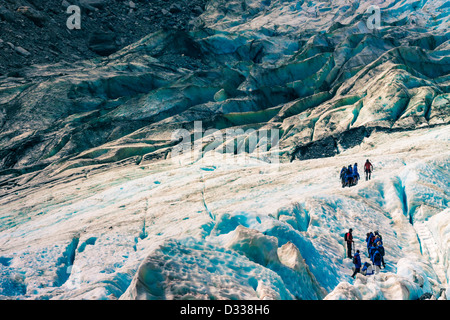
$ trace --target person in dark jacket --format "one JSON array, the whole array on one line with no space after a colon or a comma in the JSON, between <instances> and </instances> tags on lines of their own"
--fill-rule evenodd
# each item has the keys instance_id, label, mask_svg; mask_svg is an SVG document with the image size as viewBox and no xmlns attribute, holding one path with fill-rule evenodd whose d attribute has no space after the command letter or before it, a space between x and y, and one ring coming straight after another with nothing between
<instances>
[{"instance_id":1,"label":"person in dark jacket","mask_svg":"<svg viewBox=\"0 0 450 320\"><path fill-rule=\"evenodd\" d=\"M358 249L353 257L354 269L353 275L352 273L352 278L355 278L355 275L360 272L362 264L361 263L360 253Z\"/></svg>"},{"instance_id":2,"label":"person in dark jacket","mask_svg":"<svg viewBox=\"0 0 450 320\"><path fill-rule=\"evenodd\" d=\"M355 186L358 182L360 178L360 176L358 172L357 163L355 163L353 167L353 183Z\"/></svg>"},{"instance_id":3,"label":"person in dark jacket","mask_svg":"<svg viewBox=\"0 0 450 320\"><path fill-rule=\"evenodd\" d=\"M347 169L344 165L342 169L341 168L340 177L342 185L343 189L344 188L346 184L346 179Z\"/></svg>"},{"instance_id":4,"label":"person in dark jacket","mask_svg":"<svg viewBox=\"0 0 450 320\"><path fill-rule=\"evenodd\" d=\"M375 274L379 273L380 267L381 269L382 260L382 256L378 247L375 247L377 248L373 250L372 258L373 264L375 268Z\"/></svg>"},{"instance_id":5,"label":"person in dark jacket","mask_svg":"<svg viewBox=\"0 0 450 320\"><path fill-rule=\"evenodd\" d=\"M386 268L384 259L385 251L381 241L378 241L377 244L377 248L381 255L381 264L382 264L384 269Z\"/></svg>"},{"instance_id":6,"label":"person in dark jacket","mask_svg":"<svg viewBox=\"0 0 450 320\"><path fill-rule=\"evenodd\" d=\"M373 243L374 235L371 231L370 233L367 233L366 241L368 253L368 257L370 258L371 257L370 250L371 247Z\"/></svg>"},{"instance_id":7,"label":"person in dark jacket","mask_svg":"<svg viewBox=\"0 0 450 320\"><path fill-rule=\"evenodd\" d=\"M369 253L370 259L372 262L373 263L374 263L373 259L375 251L377 251L377 244L374 242L369 249Z\"/></svg>"},{"instance_id":8,"label":"person in dark jacket","mask_svg":"<svg viewBox=\"0 0 450 320\"><path fill-rule=\"evenodd\" d=\"M371 174L373 170L373 166L370 162L369 159L367 159L365 165L364 164L364 169L366 181L371 179Z\"/></svg>"},{"instance_id":9,"label":"person in dark jacket","mask_svg":"<svg viewBox=\"0 0 450 320\"><path fill-rule=\"evenodd\" d=\"M353 178L354 178L352 165L350 164L347 169L347 172L346 179L348 182L349 187L351 187L353 184Z\"/></svg>"},{"instance_id":10,"label":"person in dark jacket","mask_svg":"<svg viewBox=\"0 0 450 320\"><path fill-rule=\"evenodd\" d=\"M375 237L374 241L376 241L378 246L381 246L382 260L383 268L385 268L385 264L384 257L385 253L383 245L382 237L377 229L374 233ZM379 242L381 243L378 243Z\"/></svg>"},{"instance_id":11,"label":"person in dark jacket","mask_svg":"<svg viewBox=\"0 0 450 320\"><path fill-rule=\"evenodd\" d=\"M345 240L347 244L347 257L351 259L353 258L352 251L353 238L352 235L352 229L350 228L348 232L348 233L345 234Z\"/></svg>"}]
</instances>

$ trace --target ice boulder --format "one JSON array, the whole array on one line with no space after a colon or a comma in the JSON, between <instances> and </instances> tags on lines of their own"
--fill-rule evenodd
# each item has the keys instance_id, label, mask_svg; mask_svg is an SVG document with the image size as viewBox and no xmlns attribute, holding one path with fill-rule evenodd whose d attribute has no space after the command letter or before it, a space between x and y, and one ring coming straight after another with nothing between
<instances>
[{"instance_id":1,"label":"ice boulder","mask_svg":"<svg viewBox=\"0 0 450 320\"><path fill-rule=\"evenodd\" d=\"M232 249L244 255L252 261L262 265L266 266L272 263L279 263L277 252L278 244L278 239L272 236L268 236L254 229L247 228L241 225L239 225L235 230L232 238L228 242L225 247Z\"/></svg>"},{"instance_id":2,"label":"ice boulder","mask_svg":"<svg viewBox=\"0 0 450 320\"><path fill-rule=\"evenodd\" d=\"M325 289L320 286L314 275L310 270L304 259L301 254L300 250L291 242L287 242L277 250L279 259L282 264L296 272L295 277L292 282L296 283L300 287L302 288L302 293L303 297L307 297L309 299L321 299L326 296L327 293Z\"/></svg>"},{"instance_id":3,"label":"ice boulder","mask_svg":"<svg viewBox=\"0 0 450 320\"><path fill-rule=\"evenodd\" d=\"M260 299L276 299L289 300L294 298L286 288L283 281L278 274L251 261L244 256L234 251L190 238L185 238L180 240L169 240L148 256L141 265L127 290L120 299L154 300L193 299L205 300L228 299L251 300Z\"/></svg>"},{"instance_id":4,"label":"ice boulder","mask_svg":"<svg viewBox=\"0 0 450 320\"><path fill-rule=\"evenodd\" d=\"M338 284L338 285L331 293L324 298L324 300L362 300L362 296L361 294L356 287L347 282L342 282Z\"/></svg>"}]
</instances>

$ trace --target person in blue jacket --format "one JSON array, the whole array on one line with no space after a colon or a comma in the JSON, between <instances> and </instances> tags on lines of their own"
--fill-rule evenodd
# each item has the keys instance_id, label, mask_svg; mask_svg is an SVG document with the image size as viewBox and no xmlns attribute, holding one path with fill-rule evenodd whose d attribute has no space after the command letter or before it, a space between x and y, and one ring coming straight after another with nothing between
<instances>
[{"instance_id":1,"label":"person in blue jacket","mask_svg":"<svg viewBox=\"0 0 450 320\"><path fill-rule=\"evenodd\" d=\"M381 269L382 260L382 256L378 247L375 247L377 248L373 250L372 258L373 264L375 267L375 273L379 273L380 267Z\"/></svg>"},{"instance_id":2,"label":"person in blue jacket","mask_svg":"<svg viewBox=\"0 0 450 320\"><path fill-rule=\"evenodd\" d=\"M352 277L353 278L355 278L355 275L360 272L362 264L361 263L360 253L359 250L356 250L356 252L354 256L353 255L354 271Z\"/></svg>"},{"instance_id":3,"label":"person in blue jacket","mask_svg":"<svg viewBox=\"0 0 450 320\"><path fill-rule=\"evenodd\" d=\"M372 262L373 263L374 263L373 259L375 251L377 251L377 244L378 243L374 242L373 243L369 249L369 253L370 259Z\"/></svg>"},{"instance_id":4,"label":"person in blue jacket","mask_svg":"<svg viewBox=\"0 0 450 320\"><path fill-rule=\"evenodd\" d=\"M353 183L353 169L351 164L350 164L347 169L347 172L346 179L348 182L349 187L351 187Z\"/></svg>"},{"instance_id":5,"label":"person in blue jacket","mask_svg":"<svg viewBox=\"0 0 450 320\"><path fill-rule=\"evenodd\" d=\"M375 235L371 232L369 233L367 233L366 241L368 253L368 257L370 258L371 257L370 250L371 247L373 242L374 236Z\"/></svg>"},{"instance_id":6,"label":"person in blue jacket","mask_svg":"<svg viewBox=\"0 0 450 320\"><path fill-rule=\"evenodd\" d=\"M355 163L353 167L353 183L355 186L358 182L360 178L360 176L358 172L357 165L357 163Z\"/></svg>"}]
</instances>

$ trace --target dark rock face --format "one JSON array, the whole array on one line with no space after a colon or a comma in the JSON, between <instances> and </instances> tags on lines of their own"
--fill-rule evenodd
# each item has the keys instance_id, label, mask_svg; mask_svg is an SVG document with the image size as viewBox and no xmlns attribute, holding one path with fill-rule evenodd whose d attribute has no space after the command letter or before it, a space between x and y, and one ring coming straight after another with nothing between
<instances>
[{"instance_id":1,"label":"dark rock face","mask_svg":"<svg viewBox=\"0 0 450 320\"><path fill-rule=\"evenodd\" d=\"M5 45L0 44L0 75L8 73L36 63L55 63L63 60L73 62L82 59L108 55L140 39L148 34L164 28L172 28L182 30L189 30L192 26L191 21L203 12L206 0L183 1L179 0L134 1L118 0L105 1L101 0L76 0L72 1L58 0L39 1L35 0L5 0L0 3L0 38ZM66 26L66 21L72 15L66 12L68 5L77 5L81 10L81 29L69 30ZM25 54L14 49L18 47L25 50L30 54ZM167 14L162 14L161 9L167 10ZM15 47L6 46L7 42L11 43Z\"/></svg>"},{"instance_id":2,"label":"dark rock face","mask_svg":"<svg viewBox=\"0 0 450 320\"><path fill-rule=\"evenodd\" d=\"M118 47L116 44L116 35L111 32L93 32L90 36L88 46L90 50L102 56L107 56L117 51Z\"/></svg>"},{"instance_id":3,"label":"dark rock face","mask_svg":"<svg viewBox=\"0 0 450 320\"><path fill-rule=\"evenodd\" d=\"M293 155L300 160L313 159L329 157L335 156L338 152L336 140L331 137L326 138L319 141L313 142L306 145L299 147ZM290 159L293 160L293 158Z\"/></svg>"}]
</instances>

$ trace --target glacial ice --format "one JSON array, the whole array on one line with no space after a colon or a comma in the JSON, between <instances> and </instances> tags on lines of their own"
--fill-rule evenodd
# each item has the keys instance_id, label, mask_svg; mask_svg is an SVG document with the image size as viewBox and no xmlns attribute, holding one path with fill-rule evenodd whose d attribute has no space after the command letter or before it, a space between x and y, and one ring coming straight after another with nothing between
<instances>
[{"instance_id":1,"label":"glacial ice","mask_svg":"<svg viewBox=\"0 0 450 320\"><path fill-rule=\"evenodd\" d=\"M363 20L373 0L344 5L342 1L244 1L212 0L197 23L206 28L188 32L156 32L104 59L26 69L32 84L0 82L0 187L0 298L27 299L417 299L428 293L435 299L447 299L450 293L449 228L449 65L448 1L378 1L384 15L382 29L371 32ZM243 153L230 155L214 150L216 141L202 141L200 158L186 160L171 153L173 132L181 128L192 134L194 121L202 121L205 129L280 130L280 163L268 163L265 158ZM355 247L367 262L365 238L368 231L380 230L386 250L386 269L375 275L350 277L353 263L347 258L343 235L350 228L354 229ZM374 165L373 179L351 188L342 188L337 177L342 166L358 162L361 176L364 159L370 159ZM179 66L170 65L166 54L192 59L198 64ZM219 144L236 151L234 141L224 141ZM339 139L348 133L352 143Z\"/></svg>"},{"instance_id":2,"label":"glacial ice","mask_svg":"<svg viewBox=\"0 0 450 320\"><path fill-rule=\"evenodd\" d=\"M237 162L238 155L224 162L213 150L197 163L181 167L175 163L163 162L126 165L110 170L92 169L88 176L74 174L83 170L76 168L61 172L60 178L73 176L73 180L54 184L50 195L45 189L23 190L2 198L2 228L0 242L3 248L0 267L3 275L2 296L23 299L41 298L54 299L180 299L184 298L221 299L416 299L429 292L436 298L444 298L448 291L448 246L449 236L448 187L450 178L448 168L448 126L406 132L372 134L363 144L331 158L281 163L275 167L256 159ZM386 267L379 275L350 277L352 263L346 258L343 235L350 226L354 229L355 245L361 251L364 261L366 232L377 229L382 234L386 252ZM360 181L357 187L342 189L337 177L341 164L356 161L360 162L369 157L375 166L373 181Z\"/></svg>"}]
</instances>

